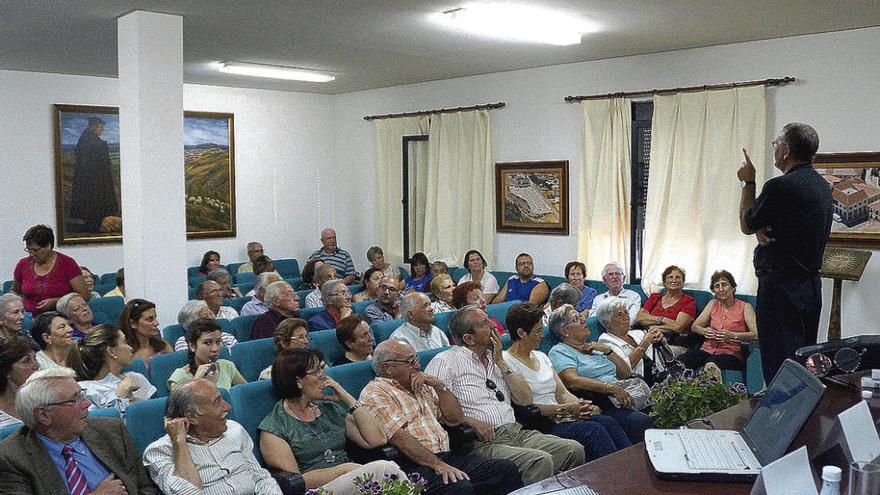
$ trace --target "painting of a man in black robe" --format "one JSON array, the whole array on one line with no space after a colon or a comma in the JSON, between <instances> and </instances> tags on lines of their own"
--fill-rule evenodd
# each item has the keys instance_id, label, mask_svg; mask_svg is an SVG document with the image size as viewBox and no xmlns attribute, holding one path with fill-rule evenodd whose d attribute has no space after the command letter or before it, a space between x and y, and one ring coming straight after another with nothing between
<instances>
[{"instance_id":1,"label":"painting of a man in black robe","mask_svg":"<svg viewBox=\"0 0 880 495\"><path fill-rule=\"evenodd\" d=\"M97 117L89 117L88 126L82 133L75 149L74 173L71 194L70 217L82 221L82 231L88 233L101 233L102 222L106 217L119 216L120 210L113 182L113 172L109 154L108 143L100 137L104 129L105 121Z\"/></svg>"}]
</instances>

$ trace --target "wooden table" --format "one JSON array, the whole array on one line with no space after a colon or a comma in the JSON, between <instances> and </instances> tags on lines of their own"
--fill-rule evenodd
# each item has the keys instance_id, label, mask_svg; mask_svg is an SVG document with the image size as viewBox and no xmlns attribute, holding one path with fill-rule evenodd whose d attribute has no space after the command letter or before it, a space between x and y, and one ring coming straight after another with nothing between
<instances>
[{"instance_id":1,"label":"wooden table","mask_svg":"<svg viewBox=\"0 0 880 495\"><path fill-rule=\"evenodd\" d=\"M603 495L624 494L676 494L749 495L752 483L716 483L665 481L658 478L652 467L643 442L631 447L516 491L515 495L528 495L548 493L567 487L587 485ZM857 391L844 386L826 382L827 389L822 399L788 451L794 450L804 445L811 447L810 456L816 455L815 449L829 434L838 414L861 399ZM751 399L709 417L716 428L740 430L757 404L758 399ZM850 383L858 384L858 374L841 377ZM880 410L872 408L872 414L876 421L880 414Z\"/></svg>"}]
</instances>

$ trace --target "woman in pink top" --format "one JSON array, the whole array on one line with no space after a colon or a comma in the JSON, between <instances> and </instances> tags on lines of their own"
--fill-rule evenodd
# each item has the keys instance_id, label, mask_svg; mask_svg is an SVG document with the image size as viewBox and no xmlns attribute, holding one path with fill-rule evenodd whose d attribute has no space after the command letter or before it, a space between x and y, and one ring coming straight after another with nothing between
<instances>
[{"instance_id":1,"label":"woman in pink top","mask_svg":"<svg viewBox=\"0 0 880 495\"><path fill-rule=\"evenodd\" d=\"M697 369L709 362L715 363L720 369L743 370L744 364L741 342L757 340L757 331L755 311L752 305L734 297L736 285L734 278L729 272L723 270L714 272L711 278L711 288L716 298L707 305L692 326L692 330L706 339L699 349L693 349L678 357L688 368Z\"/></svg>"},{"instance_id":2,"label":"woman in pink top","mask_svg":"<svg viewBox=\"0 0 880 495\"><path fill-rule=\"evenodd\" d=\"M37 225L28 229L23 238L28 256L18 262L14 270L12 291L22 296L25 310L35 315L45 311L54 310L59 298L74 291L87 301L91 296L78 265L72 258L54 250L54 234L51 228L45 225Z\"/></svg>"}]
</instances>

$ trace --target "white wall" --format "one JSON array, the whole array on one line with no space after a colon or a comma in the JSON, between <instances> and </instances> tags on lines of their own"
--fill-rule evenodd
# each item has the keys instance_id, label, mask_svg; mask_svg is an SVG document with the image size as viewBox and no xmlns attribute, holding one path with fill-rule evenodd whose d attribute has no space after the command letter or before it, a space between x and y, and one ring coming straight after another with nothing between
<instances>
[{"instance_id":1,"label":"white wall","mask_svg":"<svg viewBox=\"0 0 880 495\"><path fill-rule=\"evenodd\" d=\"M877 97L880 68L880 27L859 30L712 47L492 74L339 95L333 102L334 158L332 174L336 175L337 193L358 207L334 210L332 221L340 231L340 243L351 250L359 267L366 266L362 254L374 238L374 145L372 124L361 119L367 115L505 101L506 108L491 112L495 161L515 161L545 159L566 159L570 160L572 233L569 237L498 234L494 269L512 270L514 256L521 251L535 253L537 273L558 273L576 255L577 200L579 193L582 127L579 106L562 102L564 96L731 82L790 75L799 79L794 85L768 90L768 132L774 133L789 120L811 123L820 134L822 152L878 150L880 101ZM861 283L844 283L843 335L879 332L871 323L877 314L876 295L880 289L880 259L874 256ZM822 329L827 328L831 283L826 283ZM734 176L738 163L731 163L731 187L740 187ZM485 207L493 208L489 198Z\"/></svg>"}]
</instances>

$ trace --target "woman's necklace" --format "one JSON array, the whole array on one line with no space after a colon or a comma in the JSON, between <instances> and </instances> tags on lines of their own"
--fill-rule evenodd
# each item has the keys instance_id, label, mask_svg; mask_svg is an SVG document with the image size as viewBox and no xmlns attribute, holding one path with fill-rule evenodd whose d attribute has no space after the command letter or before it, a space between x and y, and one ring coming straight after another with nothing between
<instances>
[{"instance_id":1,"label":"woman's necklace","mask_svg":"<svg viewBox=\"0 0 880 495\"><path fill-rule=\"evenodd\" d=\"M312 424L316 422L318 418L318 414L315 412L315 417L311 422L303 420L298 415L294 415L307 427L310 433L321 441L321 445L325 447L323 454L324 459L327 464L331 464L335 462L336 456L332 451L327 443L327 440ZM314 404L309 403L311 408L315 408ZM294 411L292 407L288 406L292 412Z\"/></svg>"}]
</instances>

